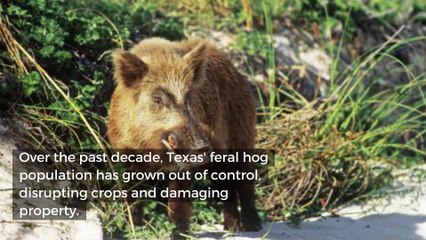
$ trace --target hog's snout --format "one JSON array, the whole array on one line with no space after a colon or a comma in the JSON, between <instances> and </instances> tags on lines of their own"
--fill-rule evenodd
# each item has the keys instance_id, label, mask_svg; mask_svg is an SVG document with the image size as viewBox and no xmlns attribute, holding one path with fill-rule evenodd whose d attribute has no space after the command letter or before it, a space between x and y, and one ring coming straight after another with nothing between
<instances>
[{"instance_id":1,"label":"hog's snout","mask_svg":"<svg viewBox=\"0 0 426 240\"><path fill-rule=\"evenodd\" d=\"M211 147L209 143L205 140L198 136L191 135L187 133L184 133L188 131L180 131L177 130L173 131L168 131L164 133L162 138L163 142L163 144L167 147L165 148L178 149L194 150L201 151L207 151L211 150Z\"/></svg>"}]
</instances>

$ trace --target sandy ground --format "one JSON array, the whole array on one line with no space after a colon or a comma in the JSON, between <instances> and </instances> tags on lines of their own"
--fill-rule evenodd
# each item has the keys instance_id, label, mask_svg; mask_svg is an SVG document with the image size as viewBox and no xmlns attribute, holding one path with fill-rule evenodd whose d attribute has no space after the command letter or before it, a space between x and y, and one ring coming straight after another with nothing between
<instances>
[{"instance_id":1,"label":"sandy ground","mask_svg":"<svg viewBox=\"0 0 426 240\"><path fill-rule=\"evenodd\" d=\"M92 209L87 212L86 221L67 220L55 221L42 220L32 221L12 221L12 151L15 147L14 142L10 139L3 137L0 127L0 240L57 240L102 240L103 236L102 227L96 211Z\"/></svg>"},{"instance_id":2,"label":"sandy ground","mask_svg":"<svg viewBox=\"0 0 426 240\"><path fill-rule=\"evenodd\" d=\"M257 233L244 233L236 235L228 235L221 231L221 226L213 226L204 228L211 233L203 232L198 235L201 239L217 239L223 237L236 240L251 239L275 239L298 240L398 240L411 240L426 239L426 181L419 181L407 176L408 172L403 178L397 181L395 187L392 192L385 198L371 200L361 205L351 205L341 208L336 212L339 217L331 216L325 216L308 220L303 222L299 226L294 227L285 222L265 223L262 231Z\"/></svg>"}]
</instances>

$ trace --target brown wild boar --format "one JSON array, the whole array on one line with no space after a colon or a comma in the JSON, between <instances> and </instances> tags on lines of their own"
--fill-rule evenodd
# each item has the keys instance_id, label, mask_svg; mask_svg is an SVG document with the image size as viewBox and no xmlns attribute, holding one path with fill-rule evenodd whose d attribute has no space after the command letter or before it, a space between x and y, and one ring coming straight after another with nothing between
<instances>
[{"instance_id":1,"label":"brown wild boar","mask_svg":"<svg viewBox=\"0 0 426 240\"><path fill-rule=\"evenodd\" d=\"M164 141L175 149L207 150L212 149L253 149L255 134L255 101L249 88L249 84L237 71L223 53L202 39L191 39L179 42L173 42L159 38L152 38L140 42L129 51L119 51L114 54L113 60L115 73L116 87L111 100L108 125L108 137L114 149L165 149ZM226 189L233 200L223 203L224 225L225 230L241 231L256 231L261 228L260 220L255 208L254 183L238 184L228 181L218 186L222 189ZM183 201L169 201L168 213L170 221L176 224L178 230L183 231L188 230L191 213L191 203ZM248 163L229 164L225 166L205 166L230 170L248 170L253 167ZM183 181L169 181L169 189L187 189L191 184ZM238 209L238 198L241 206L241 216ZM169 168L174 168L172 163ZM190 165L185 167L191 169Z\"/></svg>"}]
</instances>

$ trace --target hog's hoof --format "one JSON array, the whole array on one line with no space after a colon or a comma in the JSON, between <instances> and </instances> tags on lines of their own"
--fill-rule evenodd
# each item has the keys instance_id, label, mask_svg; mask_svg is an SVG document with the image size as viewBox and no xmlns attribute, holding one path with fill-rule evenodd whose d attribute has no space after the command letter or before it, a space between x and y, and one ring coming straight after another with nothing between
<instances>
[{"instance_id":1,"label":"hog's hoof","mask_svg":"<svg viewBox=\"0 0 426 240\"><path fill-rule=\"evenodd\" d=\"M171 240L183 240L188 239L189 233L188 231L181 231L177 229L174 229L171 235Z\"/></svg>"},{"instance_id":2,"label":"hog's hoof","mask_svg":"<svg viewBox=\"0 0 426 240\"><path fill-rule=\"evenodd\" d=\"M242 231L256 232L262 229L262 225L259 217L257 215L257 218L244 221L243 219L243 222L242 227Z\"/></svg>"},{"instance_id":3,"label":"hog's hoof","mask_svg":"<svg viewBox=\"0 0 426 240\"><path fill-rule=\"evenodd\" d=\"M258 223L249 223L243 224L242 231L256 232L261 230L262 228L262 226L260 222Z\"/></svg>"}]
</instances>

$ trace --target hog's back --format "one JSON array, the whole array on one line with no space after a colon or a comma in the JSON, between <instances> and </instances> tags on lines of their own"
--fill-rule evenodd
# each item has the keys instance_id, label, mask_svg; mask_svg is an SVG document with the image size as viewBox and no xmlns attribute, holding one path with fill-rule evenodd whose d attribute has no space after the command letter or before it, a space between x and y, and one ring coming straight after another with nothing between
<instances>
[{"instance_id":1,"label":"hog's back","mask_svg":"<svg viewBox=\"0 0 426 240\"><path fill-rule=\"evenodd\" d=\"M222 126L214 127L217 131L215 134L216 138L215 141L220 143L218 148L239 149L250 149L254 148L255 134L256 108L254 97L250 89L250 83L239 73L228 59L223 53L213 46L209 45L207 57L206 78L207 83L204 86L201 92L202 96L209 96L213 90L217 91L217 99L210 98L207 102L205 111L213 117L219 115L221 119L215 122L222 123ZM195 46L198 44L191 41L204 41L196 39L190 40L185 44Z\"/></svg>"}]
</instances>

